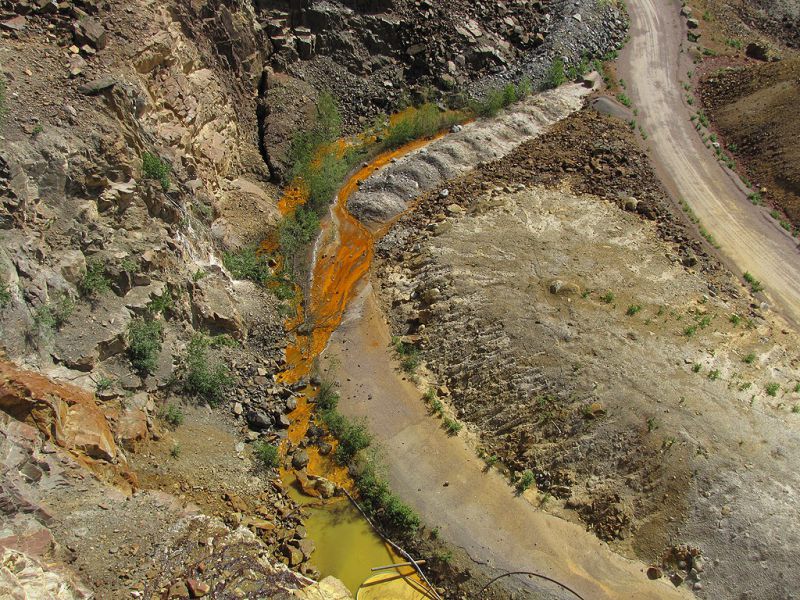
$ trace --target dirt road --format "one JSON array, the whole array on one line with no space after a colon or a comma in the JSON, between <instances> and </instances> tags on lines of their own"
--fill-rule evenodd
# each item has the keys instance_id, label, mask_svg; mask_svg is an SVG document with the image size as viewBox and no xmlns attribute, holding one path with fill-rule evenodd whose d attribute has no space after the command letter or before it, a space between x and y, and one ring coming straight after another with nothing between
<instances>
[{"instance_id":1,"label":"dirt road","mask_svg":"<svg viewBox=\"0 0 800 600\"><path fill-rule=\"evenodd\" d=\"M447 437L439 427L440 422L427 414L418 389L401 375L389 355L390 333L373 296L371 287L367 284L353 301L323 356L325 366L336 365L335 376L340 385L342 397L340 408L347 416L367 418L371 430L387 454L388 476L393 490L418 511L430 526L439 526L443 540L465 549L474 560L485 564L494 571L534 570L566 584L587 600L616 599L675 599L692 597L685 589L678 590L665 581L649 581L644 573L645 565L627 560L616 554L583 527L535 510L524 498L516 497L508 483L496 471L484 472L482 463L461 437ZM574 600L575 596L544 583L535 598L561 598Z\"/></svg>"},{"instance_id":2,"label":"dirt road","mask_svg":"<svg viewBox=\"0 0 800 600\"><path fill-rule=\"evenodd\" d=\"M776 309L796 324L800 323L800 258L795 242L768 214L764 208L753 206L747 199L744 187L736 175L723 167L703 144L690 119L694 111L684 101L680 82L688 79L687 71L694 69L687 52L681 52L681 45L686 38L685 24L680 16L680 3L674 0L630 0L627 4L631 19L630 40L619 60L619 74L627 83L627 92L638 111L638 120L648 134L653 159L660 177L674 197L685 199L721 246L721 254L742 272L749 271L765 285L767 296Z\"/></svg>"}]
</instances>

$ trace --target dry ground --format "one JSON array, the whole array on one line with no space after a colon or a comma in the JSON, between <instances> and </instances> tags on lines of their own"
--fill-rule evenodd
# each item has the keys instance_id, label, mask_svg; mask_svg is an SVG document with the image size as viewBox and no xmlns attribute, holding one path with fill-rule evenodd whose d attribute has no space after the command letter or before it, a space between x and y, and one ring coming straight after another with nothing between
<instances>
[{"instance_id":1,"label":"dry ground","mask_svg":"<svg viewBox=\"0 0 800 600\"><path fill-rule=\"evenodd\" d=\"M799 426L795 334L758 314L745 291L686 235L640 154L633 150L630 135L614 129L612 120L583 113L563 121L548 139L527 144L514 156L488 165L466 180L451 185L449 197L430 196L379 243L384 301L396 334L419 346L429 369L420 375L449 388L452 396L443 398L455 414L481 437L484 452L500 457L514 477L527 468L534 473L542 507L571 520L581 521L620 551L686 574L692 563L681 569L674 550L685 544L706 556L687 584L706 598L782 598L794 585L781 579L800 540L794 491L800 483L791 465ZM621 209L633 193L647 199L640 212L658 217L656 223ZM622 180L623 190L603 183Z\"/></svg>"}]
</instances>

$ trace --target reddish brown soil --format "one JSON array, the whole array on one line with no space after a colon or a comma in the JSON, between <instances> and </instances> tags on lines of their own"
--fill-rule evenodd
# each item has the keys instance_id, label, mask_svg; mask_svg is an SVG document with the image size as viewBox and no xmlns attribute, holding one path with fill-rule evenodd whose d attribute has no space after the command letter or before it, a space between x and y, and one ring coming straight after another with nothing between
<instances>
[{"instance_id":1,"label":"reddish brown soil","mask_svg":"<svg viewBox=\"0 0 800 600\"><path fill-rule=\"evenodd\" d=\"M765 198L783 210L795 226L800 225L800 112L797 108L800 97L800 59L794 58L772 63L753 63L746 67L723 71L708 77L702 85L701 95L710 117L724 138L728 149L736 148L736 155L743 159L754 185L768 189Z\"/></svg>"}]
</instances>

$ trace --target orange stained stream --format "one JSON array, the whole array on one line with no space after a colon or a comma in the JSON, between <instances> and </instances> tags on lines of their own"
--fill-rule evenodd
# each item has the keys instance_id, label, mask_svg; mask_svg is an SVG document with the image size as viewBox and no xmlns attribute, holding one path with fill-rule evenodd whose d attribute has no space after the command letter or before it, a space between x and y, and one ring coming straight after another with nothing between
<instances>
[{"instance_id":1,"label":"orange stained stream","mask_svg":"<svg viewBox=\"0 0 800 600\"><path fill-rule=\"evenodd\" d=\"M323 220L314 263L305 318L303 307L299 304L297 315L286 322L287 331L295 331L294 341L286 348L286 367L277 380L287 384L297 383L310 373L315 359L325 348L332 334L341 322L347 303L355 294L357 283L369 270L374 252L374 240L371 232L347 211L347 202L359 183L394 159L428 144L432 140L417 140L393 151L382 153L350 177L340 190L331 211L331 218ZM361 516L352 508L353 515L347 518L335 513L344 509L338 502L327 511L318 510L310 515L309 530L317 529L318 547L312 560L324 569L325 562L335 572L322 574L340 575L354 592L354 564L341 564L342 539L331 548L323 548L322 538L334 536L354 536L360 539L346 540L368 555L351 557L358 573L373 560L384 564L405 561L371 532L359 530L356 521ZM294 446L304 438L313 417L313 403L308 401L318 393L318 386L307 385L298 396L296 409L289 414L288 442ZM353 483L345 467L339 466L329 456L322 456L315 445L306 448L309 458L307 473L323 476L352 492ZM287 189L278 205L282 215L290 214L305 202L305 192L300 186ZM398 572L406 576L409 585L419 586L406 568ZM291 471L282 471L282 478L289 483L296 478ZM370 535L378 540L371 542L366 538ZM349 528L341 526L349 519Z\"/></svg>"}]
</instances>

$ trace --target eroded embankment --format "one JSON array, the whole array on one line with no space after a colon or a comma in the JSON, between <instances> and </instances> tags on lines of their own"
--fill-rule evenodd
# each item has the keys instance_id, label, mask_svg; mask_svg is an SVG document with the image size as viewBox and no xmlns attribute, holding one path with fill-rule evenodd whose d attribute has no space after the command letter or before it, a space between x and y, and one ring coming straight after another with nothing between
<instances>
[{"instance_id":1,"label":"eroded embankment","mask_svg":"<svg viewBox=\"0 0 800 600\"><path fill-rule=\"evenodd\" d=\"M581 113L555 126L547 138L524 145L508 159L487 165L463 181L448 183L448 197L430 193L377 244L382 305L391 318L392 332L417 346L428 368L418 375L435 387L445 384L445 414L467 423L486 453L500 458L514 475L530 469L539 492L529 498L555 514L586 525L621 552L654 563L689 588L726 599L757 586L761 597L780 597L795 585L781 578L800 540L793 491L800 482L790 467L797 457L790 441L798 429L797 415L789 410L798 373L791 356L797 336L753 312L731 275L719 270L663 213L669 206L642 154L604 118L588 130L584 121L598 118ZM404 407L400 392L376 392L379 368L373 366L374 375L354 369L347 375L364 386L347 385L344 405L355 414L369 414L373 428L388 438L389 456L403 455L392 467L392 484L424 514L444 514L445 532L475 550L474 559L490 554L482 529L498 500L480 498L480 483L457 471L445 448L435 450L437 421L425 420L420 405ZM612 555L603 566L566 555L554 569L565 568L564 579L585 586L595 567L606 576L617 558ZM382 343L355 321L339 341L350 353ZM502 528L503 515L517 509L497 510L498 547L507 549L518 534ZM552 556L562 553L576 532L555 537ZM656 597L666 589L636 593L627 588L610 597ZM468 526L457 520L455 506L471 506L475 505ZM611 588L578 587L594 598L607 595ZM416 494L418 473L424 473L423 498ZM534 552L547 552L547 536L541 536ZM632 209L659 219L656 224L630 213ZM515 528L531 532L514 513Z\"/></svg>"},{"instance_id":2,"label":"eroded embankment","mask_svg":"<svg viewBox=\"0 0 800 600\"><path fill-rule=\"evenodd\" d=\"M414 198L446 181L466 173L483 161L496 159L506 155L521 143L539 136L550 126L581 107L583 98L590 92L588 88L572 84L537 95L508 109L496 118L480 120L455 129L453 133L397 160L388 168L366 179L352 195L347 203L347 209L365 223L383 223L402 212Z\"/></svg>"}]
</instances>

